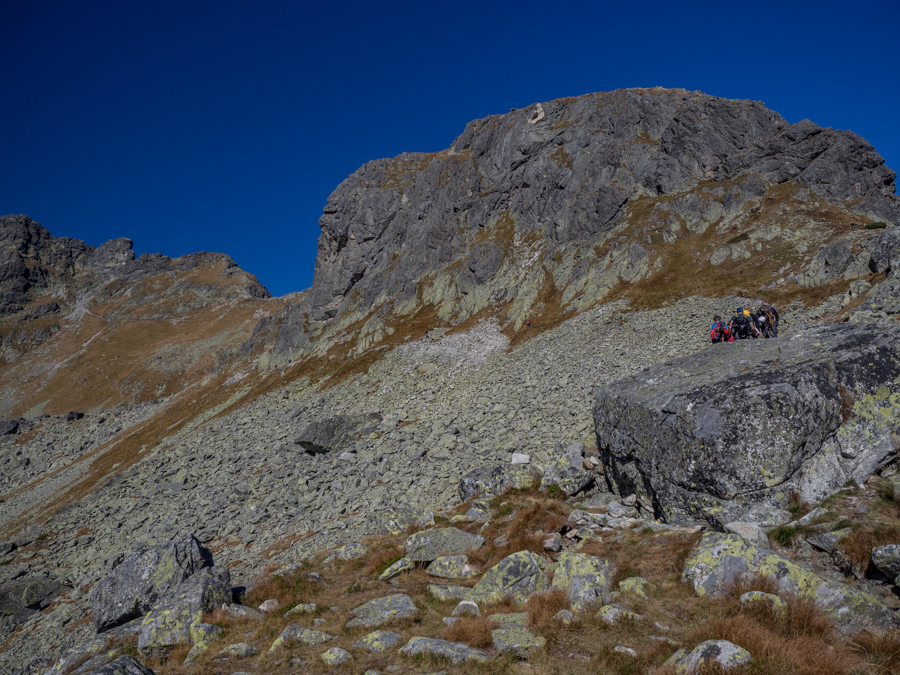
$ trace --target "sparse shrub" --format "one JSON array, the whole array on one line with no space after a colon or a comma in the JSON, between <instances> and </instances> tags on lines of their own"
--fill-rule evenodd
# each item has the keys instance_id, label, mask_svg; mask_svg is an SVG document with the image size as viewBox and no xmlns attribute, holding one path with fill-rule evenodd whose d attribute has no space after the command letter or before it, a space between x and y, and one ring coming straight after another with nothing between
<instances>
[{"instance_id":1,"label":"sparse shrub","mask_svg":"<svg viewBox=\"0 0 900 675\"><path fill-rule=\"evenodd\" d=\"M515 511L514 506L508 503L503 503L496 511L496 516L501 517L509 515Z\"/></svg>"},{"instance_id":2,"label":"sparse shrub","mask_svg":"<svg viewBox=\"0 0 900 675\"><path fill-rule=\"evenodd\" d=\"M789 498L787 510L796 518L803 516L811 510L810 505L804 502L798 492L791 492Z\"/></svg>"},{"instance_id":3,"label":"sparse shrub","mask_svg":"<svg viewBox=\"0 0 900 675\"><path fill-rule=\"evenodd\" d=\"M877 222L872 222L866 225L865 224L865 229L871 230L878 229L883 229L887 227L886 222L880 221L875 221Z\"/></svg>"},{"instance_id":4,"label":"sparse shrub","mask_svg":"<svg viewBox=\"0 0 900 675\"><path fill-rule=\"evenodd\" d=\"M558 499L563 497L563 492L559 486L559 485L554 483L547 487L547 493L551 498Z\"/></svg>"},{"instance_id":5,"label":"sparse shrub","mask_svg":"<svg viewBox=\"0 0 900 675\"><path fill-rule=\"evenodd\" d=\"M900 672L900 631L891 630L883 633L872 633L868 631L862 631L854 637L851 643L851 648L863 657L868 665L872 668L871 672L881 674L895 673Z\"/></svg>"},{"instance_id":6,"label":"sparse shrub","mask_svg":"<svg viewBox=\"0 0 900 675\"><path fill-rule=\"evenodd\" d=\"M787 525L780 525L769 532L769 537L782 546L788 548L793 544L793 540L797 533L797 528Z\"/></svg>"}]
</instances>

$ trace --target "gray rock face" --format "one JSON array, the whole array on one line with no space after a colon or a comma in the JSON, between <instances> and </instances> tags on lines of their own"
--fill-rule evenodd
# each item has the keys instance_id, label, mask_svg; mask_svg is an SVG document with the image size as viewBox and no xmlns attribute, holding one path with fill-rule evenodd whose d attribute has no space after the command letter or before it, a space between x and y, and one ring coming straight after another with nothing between
<instances>
[{"instance_id":1,"label":"gray rock face","mask_svg":"<svg viewBox=\"0 0 900 675\"><path fill-rule=\"evenodd\" d=\"M95 671L90 675L155 675L154 671L129 654L118 658Z\"/></svg>"},{"instance_id":2,"label":"gray rock face","mask_svg":"<svg viewBox=\"0 0 900 675\"><path fill-rule=\"evenodd\" d=\"M594 417L600 452L607 476L622 495L634 492L651 500L658 515L675 522L754 520L749 514L757 506L782 507L792 489L809 502L820 501L852 479L861 483L895 451L892 437L900 420L900 326L889 324L823 324L799 331L787 338L719 344L676 362L655 367L597 390Z\"/></svg>"},{"instance_id":3,"label":"gray rock face","mask_svg":"<svg viewBox=\"0 0 900 675\"><path fill-rule=\"evenodd\" d=\"M514 304L516 291L542 284L544 276L515 270L526 237L537 250L545 249L544 263L559 289L571 286L573 294L596 281L596 266L552 262L556 250L597 243L623 219L633 203L645 196L687 192L703 181L734 181L713 205L690 193L675 205L681 218L699 230L720 217L733 217L770 186L793 181L830 200L859 200L857 208L892 223L900 223L900 202L894 194L894 175L871 145L854 133L822 128L807 119L792 125L759 102L725 100L693 92L655 88L623 90L552 101L470 122L448 150L432 154L410 153L367 163L341 184L328 199L322 216L314 281L305 302L265 321L276 334L275 366L302 351L326 328L335 331L373 312L405 316L421 303L440 304L447 317L460 321L499 299L513 303L512 314L521 322L536 293L528 292ZM602 265L613 275L607 285L643 277L648 271L648 250L632 241ZM495 229L509 228L508 236L484 236ZM435 273L442 278L433 285L422 281Z\"/></svg>"},{"instance_id":4,"label":"gray rock face","mask_svg":"<svg viewBox=\"0 0 900 675\"><path fill-rule=\"evenodd\" d=\"M147 613L159 599L178 587L196 572L212 565L212 555L191 535L185 534L162 546L133 553L127 557L104 579L96 587L92 594L91 603L96 629L100 632L108 630Z\"/></svg>"},{"instance_id":5,"label":"gray rock face","mask_svg":"<svg viewBox=\"0 0 900 675\"><path fill-rule=\"evenodd\" d=\"M382 598L376 598L357 607L351 612L354 618L347 622L347 627L363 626L368 627L374 627L396 618L408 618L416 615L418 611L412 599L407 595L398 593Z\"/></svg>"},{"instance_id":6,"label":"gray rock face","mask_svg":"<svg viewBox=\"0 0 900 675\"><path fill-rule=\"evenodd\" d=\"M484 537L468 533L453 527L448 527L417 532L410 536L405 543L406 557L414 561L433 561L443 555L459 555L471 550L480 548L484 543Z\"/></svg>"}]
</instances>

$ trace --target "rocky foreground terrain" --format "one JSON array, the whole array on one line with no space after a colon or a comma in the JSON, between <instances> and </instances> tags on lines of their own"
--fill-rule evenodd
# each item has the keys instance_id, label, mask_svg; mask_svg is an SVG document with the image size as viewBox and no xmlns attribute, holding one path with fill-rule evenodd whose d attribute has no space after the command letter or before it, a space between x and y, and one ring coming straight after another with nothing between
<instances>
[{"instance_id":1,"label":"rocky foreground terrain","mask_svg":"<svg viewBox=\"0 0 900 675\"><path fill-rule=\"evenodd\" d=\"M617 672L900 673L900 472L900 207L892 172L865 139L806 121L791 125L761 104L675 90L622 90L545 103L472 122L447 151L371 162L349 177L327 201L312 289L276 299L224 254L135 257L127 238L95 247L50 233L24 215L0 218L0 379L0 652L2 674L314 672ZM778 339L708 345L710 318L766 298L782 315Z\"/></svg>"}]
</instances>

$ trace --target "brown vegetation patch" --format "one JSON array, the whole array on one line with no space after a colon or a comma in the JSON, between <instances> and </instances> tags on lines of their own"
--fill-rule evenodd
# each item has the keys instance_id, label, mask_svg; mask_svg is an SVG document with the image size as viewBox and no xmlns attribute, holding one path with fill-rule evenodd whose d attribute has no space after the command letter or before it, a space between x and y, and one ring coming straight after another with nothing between
<instances>
[{"instance_id":1,"label":"brown vegetation patch","mask_svg":"<svg viewBox=\"0 0 900 675\"><path fill-rule=\"evenodd\" d=\"M560 625L553 617L560 611L569 608L569 601L566 592L558 589L534 594L524 603L529 615L529 626L542 630L558 629Z\"/></svg>"},{"instance_id":2,"label":"brown vegetation patch","mask_svg":"<svg viewBox=\"0 0 900 675\"><path fill-rule=\"evenodd\" d=\"M501 627L499 623L488 616L484 617L461 617L450 626L446 628L443 634L443 639L455 642L462 642L474 648L488 649L494 645L490 630Z\"/></svg>"}]
</instances>

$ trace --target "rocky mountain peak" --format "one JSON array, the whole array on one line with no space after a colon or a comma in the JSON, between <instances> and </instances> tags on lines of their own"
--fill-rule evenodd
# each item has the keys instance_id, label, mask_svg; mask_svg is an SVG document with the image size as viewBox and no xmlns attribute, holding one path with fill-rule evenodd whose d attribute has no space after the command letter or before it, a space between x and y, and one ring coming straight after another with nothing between
<instances>
[{"instance_id":1,"label":"rocky mountain peak","mask_svg":"<svg viewBox=\"0 0 900 675\"><path fill-rule=\"evenodd\" d=\"M746 260L749 250L732 250L742 237L763 238L756 250L770 258L805 257L797 248L843 238L854 228L872 221L900 222L900 202L895 193L895 174L868 142L851 132L823 128L806 119L792 125L759 102L723 99L696 92L656 88L620 90L552 101L470 122L446 151L408 154L367 163L337 187L324 207L313 286L301 307L280 317L278 346L263 362L276 365L309 353L325 353L352 333L360 353L385 340L421 311L450 326L477 315L495 317L515 331L530 317L549 324L560 314L582 311L607 297L640 295L628 285L658 277L676 248L710 269L729 259ZM758 291L785 276L784 265L754 270L753 280L737 270L720 284L722 291ZM803 212L789 227L778 211L782 206ZM675 290L674 297L686 297L687 289ZM791 273L805 276L808 269L794 269Z\"/></svg>"}]
</instances>

